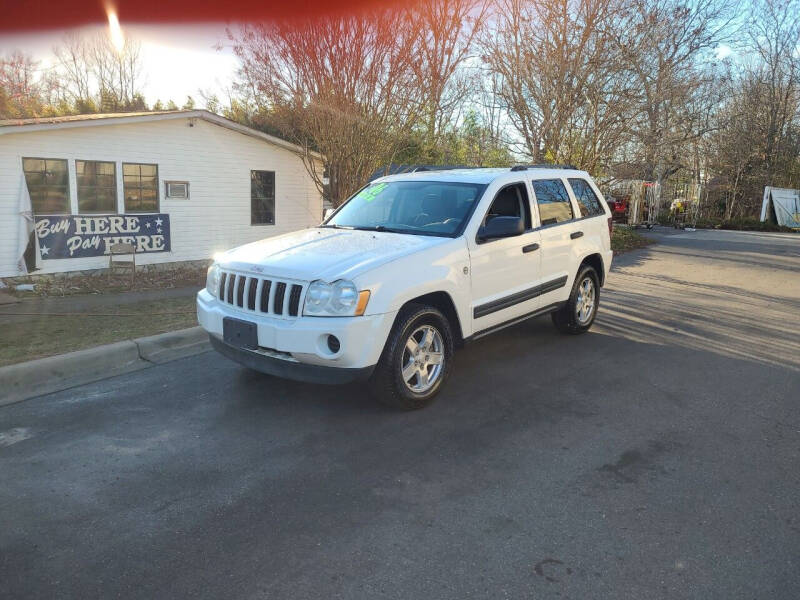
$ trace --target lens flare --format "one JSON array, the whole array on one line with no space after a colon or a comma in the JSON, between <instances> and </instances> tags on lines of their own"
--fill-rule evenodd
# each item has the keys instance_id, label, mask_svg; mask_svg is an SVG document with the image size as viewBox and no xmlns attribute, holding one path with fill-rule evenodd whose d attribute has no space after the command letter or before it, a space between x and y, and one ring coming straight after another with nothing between
<instances>
[{"instance_id":1,"label":"lens flare","mask_svg":"<svg viewBox=\"0 0 800 600\"><path fill-rule=\"evenodd\" d=\"M107 9L109 24L109 30L111 42L116 50L121 53L125 45L125 40L119 21L117 14L113 8L109 8Z\"/></svg>"}]
</instances>

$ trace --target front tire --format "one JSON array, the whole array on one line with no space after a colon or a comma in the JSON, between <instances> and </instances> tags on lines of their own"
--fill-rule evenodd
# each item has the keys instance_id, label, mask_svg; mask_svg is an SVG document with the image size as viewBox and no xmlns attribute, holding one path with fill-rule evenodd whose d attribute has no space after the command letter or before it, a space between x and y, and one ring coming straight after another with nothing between
<instances>
[{"instance_id":1,"label":"front tire","mask_svg":"<svg viewBox=\"0 0 800 600\"><path fill-rule=\"evenodd\" d=\"M370 379L370 392L375 399L390 407L403 410L416 410L429 405L440 391L451 371L454 348L452 329L446 317L437 308L413 303L401 310L390 333L380 359Z\"/></svg>"},{"instance_id":2,"label":"front tire","mask_svg":"<svg viewBox=\"0 0 800 600\"><path fill-rule=\"evenodd\" d=\"M594 268L590 266L584 266L578 273L568 300L565 306L552 314L552 322L561 333L575 335L584 333L590 329L596 316L599 303L599 278Z\"/></svg>"}]
</instances>

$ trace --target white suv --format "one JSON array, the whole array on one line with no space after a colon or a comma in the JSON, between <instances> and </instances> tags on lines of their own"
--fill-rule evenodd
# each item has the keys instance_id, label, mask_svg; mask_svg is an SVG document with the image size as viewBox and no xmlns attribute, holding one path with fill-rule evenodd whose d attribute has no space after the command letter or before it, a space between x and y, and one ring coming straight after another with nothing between
<instances>
[{"instance_id":1,"label":"white suv","mask_svg":"<svg viewBox=\"0 0 800 600\"><path fill-rule=\"evenodd\" d=\"M250 368L276 376L317 383L341 383L366 378L378 400L403 409L419 409L432 401L452 371L454 347L532 317L550 312L558 330L578 334L591 327L612 258L610 245L611 211L588 173L574 169L517 166L512 168L427 171L384 177L369 184L348 200L319 227L270 238L225 252L209 269L206 287L197 296L198 320L220 353Z\"/></svg>"}]
</instances>

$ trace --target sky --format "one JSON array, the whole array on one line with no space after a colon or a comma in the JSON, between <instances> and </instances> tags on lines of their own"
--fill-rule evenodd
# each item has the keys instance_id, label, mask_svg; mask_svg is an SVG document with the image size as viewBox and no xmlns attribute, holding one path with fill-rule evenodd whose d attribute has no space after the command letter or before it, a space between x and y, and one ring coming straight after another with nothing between
<instances>
[{"instance_id":1,"label":"sky","mask_svg":"<svg viewBox=\"0 0 800 600\"><path fill-rule=\"evenodd\" d=\"M199 108L203 103L198 90L214 93L224 99L234 78L238 62L226 38L226 24L170 25L126 25L123 21L121 25L123 34L140 42L143 67L143 92L149 105L161 100L165 105L168 100L173 100L180 106L186 102L187 96L191 95ZM16 50L21 50L40 62L40 68L49 68L54 62L53 48L61 42L66 30L0 36L0 55ZM718 60L730 56L733 52L729 45L721 45L716 52ZM77 30L91 34L101 29L108 33L110 27L98 25Z\"/></svg>"},{"instance_id":2,"label":"sky","mask_svg":"<svg viewBox=\"0 0 800 600\"><path fill-rule=\"evenodd\" d=\"M143 91L148 103L152 104L159 99L165 103L172 98L180 107L190 94L199 106L203 104L197 90L205 90L220 94L230 85L234 77L238 62L227 41L224 24L182 25L128 25L122 22L123 34L140 42L143 66ZM53 47L59 45L66 31L67 30L7 35L0 35L0 54L6 54L14 50L20 50L38 60L42 69L51 66L54 60ZM77 31L92 33L100 29L108 30L107 26L85 27ZM217 51L216 46L221 43L223 47Z\"/></svg>"}]
</instances>

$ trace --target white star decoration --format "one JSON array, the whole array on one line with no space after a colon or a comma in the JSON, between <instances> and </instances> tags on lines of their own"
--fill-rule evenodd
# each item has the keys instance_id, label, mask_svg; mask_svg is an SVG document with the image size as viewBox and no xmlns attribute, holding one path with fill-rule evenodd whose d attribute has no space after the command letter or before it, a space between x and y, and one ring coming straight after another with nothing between
<instances>
[{"instance_id":1,"label":"white star decoration","mask_svg":"<svg viewBox=\"0 0 800 600\"><path fill-rule=\"evenodd\" d=\"M152 223L148 222L144 225L148 228L150 228L151 224Z\"/></svg>"},{"instance_id":2,"label":"white star decoration","mask_svg":"<svg viewBox=\"0 0 800 600\"><path fill-rule=\"evenodd\" d=\"M160 227L162 225L163 221L159 218L158 217L155 221L156 225Z\"/></svg>"},{"instance_id":3,"label":"white star decoration","mask_svg":"<svg viewBox=\"0 0 800 600\"><path fill-rule=\"evenodd\" d=\"M157 229L157 233L161 234L162 233L162 229L160 227Z\"/></svg>"},{"instance_id":4,"label":"white star decoration","mask_svg":"<svg viewBox=\"0 0 800 600\"><path fill-rule=\"evenodd\" d=\"M49 249L48 247L43 245L43 246L40 247L40 252L42 256L48 255L49 253Z\"/></svg>"}]
</instances>

